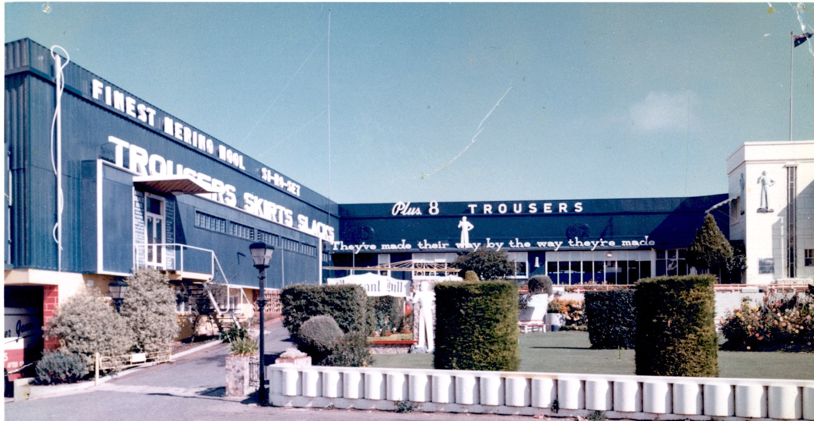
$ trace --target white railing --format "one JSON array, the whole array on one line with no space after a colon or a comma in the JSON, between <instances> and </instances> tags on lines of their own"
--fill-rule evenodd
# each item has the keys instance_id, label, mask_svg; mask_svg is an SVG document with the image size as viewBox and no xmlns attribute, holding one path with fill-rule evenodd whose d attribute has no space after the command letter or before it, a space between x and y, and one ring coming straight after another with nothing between
<instances>
[{"instance_id":1,"label":"white railing","mask_svg":"<svg viewBox=\"0 0 814 421\"><path fill-rule=\"evenodd\" d=\"M183 244L171 243L162 243L160 244L140 244L134 245L134 261L137 269L148 267L163 270L168 270L185 271L203 273L214 277L216 257L213 250ZM148 251L152 251L154 257L153 261L147 261ZM154 260L159 254L161 258L161 262ZM193 259L192 254L200 255Z\"/></svg>"},{"instance_id":2,"label":"white railing","mask_svg":"<svg viewBox=\"0 0 814 421\"><path fill-rule=\"evenodd\" d=\"M353 408L360 409L394 410L408 402L415 411L512 414L526 415L588 416L594 411L602 411L608 418L661 419L687 419L709 420L716 417L791 419L814 420L814 381L604 375L513 372L395 369L383 368L299 367L279 364L268 367L267 372L270 383L269 401L276 406Z\"/></svg>"}]
</instances>

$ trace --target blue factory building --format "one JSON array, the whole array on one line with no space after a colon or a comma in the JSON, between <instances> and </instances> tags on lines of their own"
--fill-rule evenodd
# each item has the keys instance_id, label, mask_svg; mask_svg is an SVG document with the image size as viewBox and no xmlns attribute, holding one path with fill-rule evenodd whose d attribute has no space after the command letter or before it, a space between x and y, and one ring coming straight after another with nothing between
<instances>
[{"instance_id":1,"label":"blue factory building","mask_svg":"<svg viewBox=\"0 0 814 421\"><path fill-rule=\"evenodd\" d=\"M249 315L257 295L257 270L252 266L248 245L258 240L276 246L266 284L273 291L295 283L315 283L361 270L385 272L398 279L442 275L458 254L482 248L506 250L515 264L514 279L523 280L535 274L548 274L559 284L600 283L628 284L654 275L689 273L683 254L710 209L725 234L729 229L728 194L681 198L610 199L364 204L337 204L193 125L66 59L65 54L25 39L5 44L5 232L4 277L6 338L22 339L26 362L38 359L41 350L55 345L43 342L41 328L65 300L86 287L96 287L106 294L109 283L147 266L164 271L179 291L207 291L218 285L225 294L207 292L225 313ZM178 300L178 315L189 314L188 302Z\"/></svg>"}]
</instances>

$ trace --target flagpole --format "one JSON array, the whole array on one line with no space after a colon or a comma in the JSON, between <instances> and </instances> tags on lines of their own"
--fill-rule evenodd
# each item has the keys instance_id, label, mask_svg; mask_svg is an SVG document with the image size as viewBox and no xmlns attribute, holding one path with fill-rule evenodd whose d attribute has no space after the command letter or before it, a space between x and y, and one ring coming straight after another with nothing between
<instances>
[{"instance_id":1,"label":"flagpole","mask_svg":"<svg viewBox=\"0 0 814 421\"><path fill-rule=\"evenodd\" d=\"M794 42L794 35L792 30L791 34L790 53L790 100L789 123L789 141L792 141L792 130L793 108L793 64Z\"/></svg>"}]
</instances>

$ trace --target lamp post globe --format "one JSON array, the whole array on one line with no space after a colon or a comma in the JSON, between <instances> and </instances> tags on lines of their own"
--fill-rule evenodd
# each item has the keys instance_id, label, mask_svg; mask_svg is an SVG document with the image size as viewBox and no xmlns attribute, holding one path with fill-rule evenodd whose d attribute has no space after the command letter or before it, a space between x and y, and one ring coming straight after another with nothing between
<instances>
[{"instance_id":1,"label":"lamp post globe","mask_svg":"<svg viewBox=\"0 0 814 421\"><path fill-rule=\"evenodd\" d=\"M111 297L113 300L116 307L116 311L120 313L121 305L128 287L128 285L123 279L117 279L109 284L109 289Z\"/></svg>"},{"instance_id":2,"label":"lamp post globe","mask_svg":"<svg viewBox=\"0 0 814 421\"><path fill-rule=\"evenodd\" d=\"M265 270L269 265L274 251L274 247L263 242L255 242L249 246L254 266L259 270L259 291L257 301L259 313L259 371L259 381L260 385L259 396L259 403L263 405L267 403L267 399L265 381L265 361L264 338L264 309L266 304L265 293Z\"/></svg>"}]
</instances>

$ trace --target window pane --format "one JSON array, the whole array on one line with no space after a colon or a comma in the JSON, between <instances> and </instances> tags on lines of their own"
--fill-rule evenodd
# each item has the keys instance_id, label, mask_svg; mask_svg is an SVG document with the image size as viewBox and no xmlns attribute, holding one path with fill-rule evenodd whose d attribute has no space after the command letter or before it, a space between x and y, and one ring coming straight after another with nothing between
<instances>
[{"instance_id":1,"label":"window pane","mask_svg":"<svg viewBox=\"0 0 814 421\"><path fill-rule=\"evenodd\" d=\"M600 261L594 262L593 277L592 281L597 282L595 283L601 284L605 282L604 266L604 262Z\"/></svg>"},{"instance_id":2,"label":"window pane","mask_svg":"<svg viewBox=\"0 0 814 421\"><path fill-rule=\"evenodd\" d=\"M559 281L559 277L557 265L557 262L548 262L547 265L547 271L548 275L552 280L553 283L557 284L561 283Z\"/></svg>"}]
</instances>

